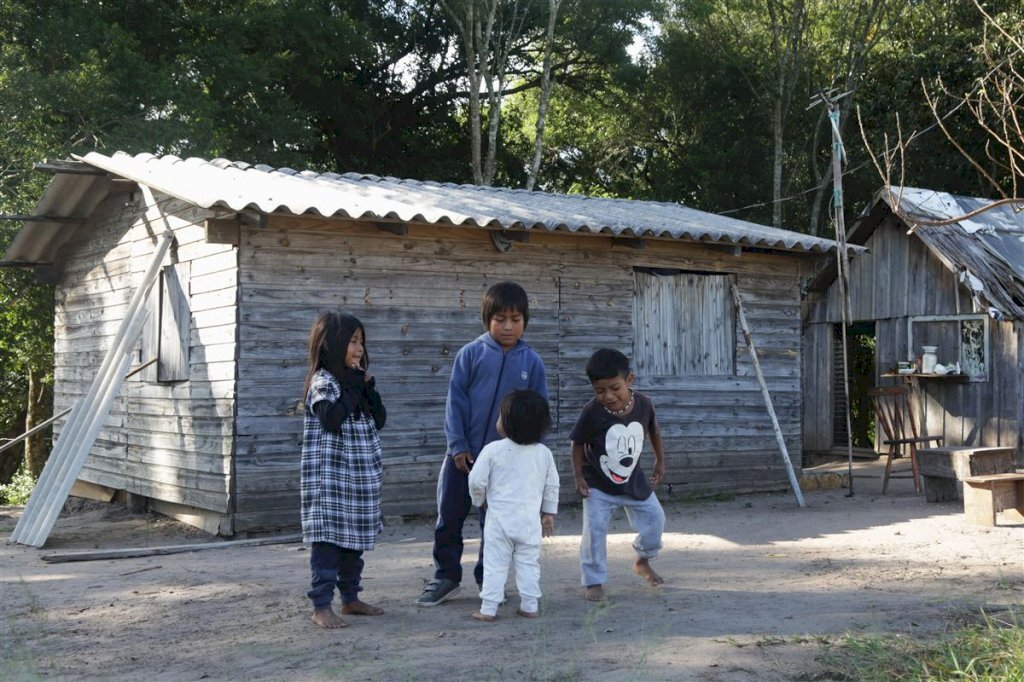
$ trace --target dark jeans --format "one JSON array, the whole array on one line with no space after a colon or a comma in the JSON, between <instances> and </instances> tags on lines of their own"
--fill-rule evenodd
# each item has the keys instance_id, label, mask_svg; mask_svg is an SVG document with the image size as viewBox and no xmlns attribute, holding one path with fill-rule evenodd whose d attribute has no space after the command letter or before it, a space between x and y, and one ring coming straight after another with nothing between
<instances>
[{"instance_id":1,"label":"dark jeans","mask_svg":"<svg viewBox=\"0 0 1024 682\"><path fill-rule=\"evenodd\" d=\"M324 542L314 542L311 549L310 560L312 575L311 589L306 593L316 609L326 608L332 603L335 584L340 594L343 606L358 600L358 594L362 589L360 582L364 563L361 557L363 551L343 548L333 544Z\"/></svg>"},{"instance_id":2,"label":"dark jeans","mask_svg":"<svg viewBox=\"0 0 1024 682\"><path fill-rule=\"evenodd\" d=\"M463 473L456 468L451 457L446 456L439 476L437 489L438 507L438 520L435 528L433 554L436 579L448 579L458 583L462 582L463 527L472 505L468 487L468 475ZM481 531L480 550L474 570L475 581L480 586L483 581L483 530L485 518L484 509L478 511Z\"/></svg>"}]
</instances>

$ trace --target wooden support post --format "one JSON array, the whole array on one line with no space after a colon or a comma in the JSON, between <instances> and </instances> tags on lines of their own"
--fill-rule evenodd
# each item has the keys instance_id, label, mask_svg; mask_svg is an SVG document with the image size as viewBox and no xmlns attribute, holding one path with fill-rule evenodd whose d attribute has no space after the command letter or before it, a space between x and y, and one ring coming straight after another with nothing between
<instances>
[{"instance_id":1,"label":"wooden support post","mask_svg":"<svg viewBox=\"0 0 1024 682\"><path fill-rule=\"evenodd\" d=\"M129 492L125 492L125 507L127 512L131 514L142 514L146 513L148 506L148 498L145 496Z\"/></svg>"},{"instance_id":2,"label":"wooden support post","mask_svg":"<svg viewBox=\"0 0 1024 682\"><path fill-rule=\"evenodd\" d=\"M793 492L800 508L805 507L805 503L795 474L767 386L751 336L745 315L738 287L733 283L731 288L738 315L739 320L766 406L771 420L774 432Z\"/></svg>"}]
</instances>

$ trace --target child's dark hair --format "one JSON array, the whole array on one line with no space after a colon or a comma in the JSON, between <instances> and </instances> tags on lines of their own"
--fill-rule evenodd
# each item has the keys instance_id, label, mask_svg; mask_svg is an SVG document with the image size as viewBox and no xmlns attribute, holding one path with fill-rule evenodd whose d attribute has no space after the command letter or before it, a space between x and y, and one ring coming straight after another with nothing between
<instances>
[{"instance_id":1,"label":"child's dark hair","mask_svg":"<svg viewBox=\"0 0 1024 682\"><path fill-rule=\"evenodd\" d=\"M529 318L529 306L528 297L523 287L514 282L508 281L497 283L488 288L482 297L481 310L482 319L485 328L489 327L491 319L495 314L508 310L519 312L523 317L525 331Z\"/></svg>"},{"instance_id":2,"label":"child's dark hair","mask_svg":"<svg viewBox=\"0 0 1024 682\"><path fill-rule=\"evenodd\" d=\"M513 390L505 396L500 405L500 416L503 429L507 437L519 444L526 445L540 442L544 434L551 429L551 417L548 403L538 392L528 389Z\"/></svg>"},{"instance_id":3,"label":"child's dark hair","mask_svg":"<svg viewBox=\"0 0 1024 682\"><path fill-rule=\"evenodd\" d=\"M618 350L609 348L602 348L594 352L589 359L586 366L586 374L591 382L603 379L610 379L617 376L625 378L631 373L630 362L627 356Z\"/></svg>"},{"instance_id":4,"label":"child's dark hair","mask_svg":"<svg viewBox=\"0 0 1024 682\"><path fill-rule=\"evenodd\" d=\"M362 331L364 347L361 362L362 369L368 369L370 360L366 345L366 333L362 324L356 317L345 313L326 312L319 315L312 326L309 336L308 355L308 369L303 394L306 395L312 382L312 377L318 369L324 368L338 378L345 369L344 362L350 341L356 330Z\"/></svg>"}]
</instances>

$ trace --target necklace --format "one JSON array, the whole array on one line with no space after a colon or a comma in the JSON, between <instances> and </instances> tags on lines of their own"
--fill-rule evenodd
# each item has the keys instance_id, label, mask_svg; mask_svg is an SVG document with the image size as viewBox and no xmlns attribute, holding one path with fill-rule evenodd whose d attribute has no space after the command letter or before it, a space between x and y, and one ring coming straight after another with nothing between
<instances>
[{"instance_id":1,"label":"necklace","mask_svg":"<svg viewBox=\"0 0 1024 682\"><path fill-rule=\"evenodd\" d=\"M610 414L614 416L620 416L630 412L633 407L634 401L634 395L633 391L630 391L630 398L628 402L624 408L618 411L614 411L606 407L604 409Z\"/></svg>"}]
</instances>

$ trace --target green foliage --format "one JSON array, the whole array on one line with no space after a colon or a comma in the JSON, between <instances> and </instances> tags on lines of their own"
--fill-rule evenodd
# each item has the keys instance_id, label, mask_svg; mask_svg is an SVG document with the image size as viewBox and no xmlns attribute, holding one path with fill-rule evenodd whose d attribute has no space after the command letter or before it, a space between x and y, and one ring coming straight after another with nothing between
<instances>
[{"instance_id":1,"label":"green foliage","mask_svg":"<svg viewBox=\"0 0 1024 682\"><path fill-rule=\"evenodd\" d=\"M1019 610L1013 609L1004 617L988 616L982 612L980 622L962 625L934 638L914 638L901 635L853 634L843 637L822 659L829 679L861 680L865 682L899 680L939 682L949 680L961 680L995 682L1014 682L1024 679L1024 622Z\"/></svg>"},{"instance_id":2,"label":"green foliage","mask_svg":"<svg viewBox=\"0 0 1024 682\"><path fill-rule=\"evenodd\" d=\"M764 224L771 222L772 119L770 96L776 67L770 51L771 35L765 4L742 0L674 0L660 21L647 61L607 73L584 90L573 90L560 81L554 97L541 176L546 188L603 195L671 201ZM864 69L851 105L860 108L869 140L879 146L882 134L895 140L897 112L905 135L926 130L911 147L903 183L971 195L988 196L990 189L936 127L921 93L921 80L941 75L952 92L967 92L980 72L979 47L983 19L971 3L930 0L904 4L889 0L870 39L877 42L866 56ZM850 39L867 2L808 0L807 49L797 77L798 84L786 114L783 168L783 224L791 230L810 231L817 175L831 160L831 134L822 106L807 108L812 96L831 86L843 86L850 52L865 48ZM853 108L841 121L848 162L843 178L847 226L883 183L863 146ZM985 134L963 109L946 119L954 135L983 159ZM825 204L831 197L831 184L823 193L818 233L830 235ZM994 13L1011 9L1012 1L998 0L989 9ZM946 114L955 104L946 100L941 111Z\"/></svg>"},{"instance_id":3,"label":"green foliage","mask_svg":"<svg viewBox=\"0 0 1024 682\"><path fill-rule=\"evenodd\" d=\"M867 392L874 387L874 379L876 372L876 355L877 343L874 325L867 325L864 329L853 328L848 331L847 338L848 360L850 368L850 417L852 441L852 447L861 448L873 448L876 442L875 426L876 422L874 410Z\"/></svg>"},{"instance_id":4,"label":"green foliage","mask_svg":"<svg viewBox=\"0 0 1024 682\"><path fill-rule=\"evenodd\" d=\"M207 0L134 0L130 2L0 0L0 213L28 213L50 179L30 170L35 162L93 150L222 157L282 167L460 182L470 180L466 75L456 31L440 4L427 0ZM773 37L765 3L752 0L563 0L554 44L553 92L538 187L546 190L667 201L762 223L771 222ZM934 121L921 96L921 81L940 75L951 92L969 92L984 63L980 50L983 20L972 3L947 0L886 1L856 98L870 140L894 134L897 111L905 134L928 129ZM830 155L830 138L821 107L808 110L805 103L822 87L842 85L855 24L867 0L805 0L809 18L792 100L785 113L783 225L811 230L817 171ZM25 406L28 367L47 382L52 360L52 289L36 285L28 272L0 268L0 433L7 432ZM509 63L513 81L498 138L496 184L521 187L532 150L545 15L539 3ZM911 147L904 183L985 196L985 183L938 130L930 129ZM864 207L880 183L849 115L843 137L850 162L844 181L848 217ZM963 109L946 119L958 140L982 159L986 135ZM991 0L985 7L1013 27L1020 0ZM631 59L627 48L650 26L645 56ZM0 226L0 253L22 225L4 221Z\"/></svg>"},{"instance_id":5,"label":"green foliage","mask_svg":"<svg viewBox=\"0 0 1024 682\"><path fill-rule=\"evenodd\" d=\"M4 485L0 485L0 504L23 505L27 503L36 482L23 466L18 471L9 484Z\"/></svg>"},{"instance_id":6,"label":"green foliage","mask_svg":"<svg viewBox=\"0 0 1024 682\"><path fill-rule=\"evenodd\" d=\"M888 36L868 66L864 88L858 99L869 140L877 152L883 145L883 134L893 141L897 138L896 114L905 139L917 131L922 133L910 146L906 161L904 184L975 196L990 196L992 190L937 127L923 95L922 82L931 85L939 74L951 91L965 93L974 87L975 79L983 75L986 67L977 56L983 30L983 18L971 2L947 2L943 0L925 0L901 7L894 15ZM945 124L961 145L983 158L987 136L964 108L955 110L956 102L943 98L939 105L939 112L946 117ZM880 177L871 167L851 178L850 188L861 195L880 186ZM997 0L985 3L990 11L998 12L1019 4L1018 0ZM866 160L860 135L855 134L853 153Z\"/></svg>"}]
</instances>

